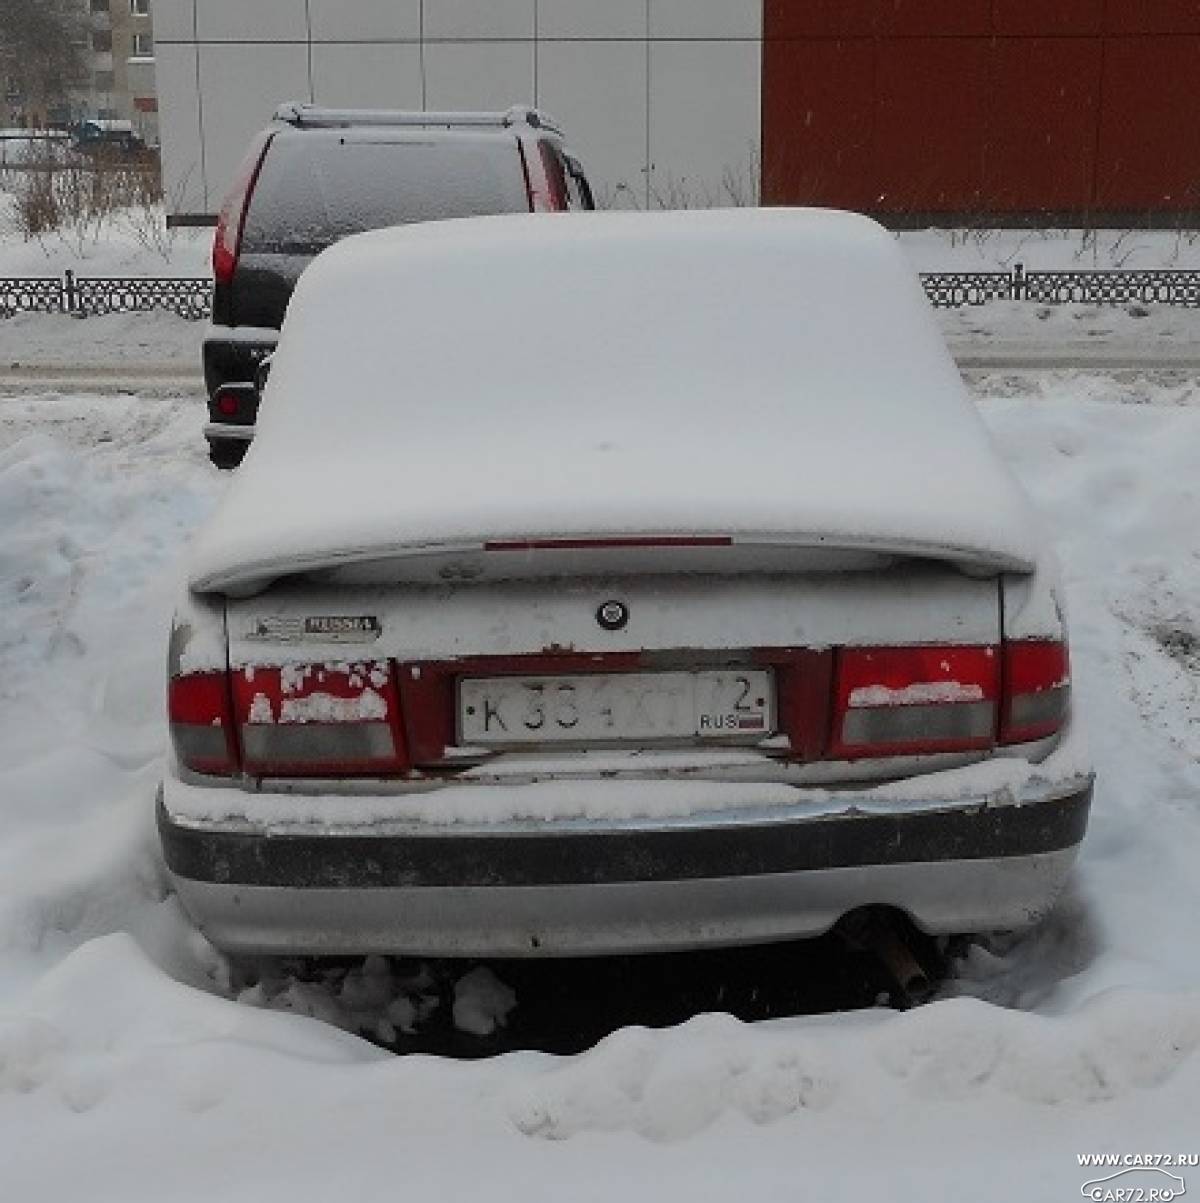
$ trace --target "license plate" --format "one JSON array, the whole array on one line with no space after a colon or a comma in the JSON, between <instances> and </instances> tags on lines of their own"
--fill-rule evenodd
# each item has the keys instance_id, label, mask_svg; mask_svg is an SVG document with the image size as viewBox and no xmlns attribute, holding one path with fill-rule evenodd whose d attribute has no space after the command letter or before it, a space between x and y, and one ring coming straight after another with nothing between
<instances>
[{"instance_id":1,"label":"license plate","mask_svg":"<svg viewBox=\"0 0 1200 1203\"><path fill-rule=\"evenodd\" d=\"M712 671L510 677L463 679L459 686L459 726L461 742L468 745L499 746L546 744L613 744L661 741L755 741L774 732L774 683L771 671Z\"/></svg>"}]
</instances>

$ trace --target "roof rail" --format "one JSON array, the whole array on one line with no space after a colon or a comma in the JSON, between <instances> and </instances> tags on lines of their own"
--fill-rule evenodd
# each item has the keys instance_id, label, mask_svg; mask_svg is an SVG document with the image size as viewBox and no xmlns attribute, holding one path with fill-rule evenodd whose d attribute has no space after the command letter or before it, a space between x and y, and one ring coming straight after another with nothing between
<instances>
[{"instance_id":1,"label":"roof rail","mask_svg":"<svg viewBox=\"0 0 1200 1203\"><path fill-rule=\"evenodd\" d=\"M274 120L302 128L335 128L353 126L427 127L506 128L521 124L555 133L560 133L554 123L536 109L528 106L513 106L505 111L488 112L416 111L326 108L303 102L285 102L277 109Z\"/></svg>"}]
</instances>

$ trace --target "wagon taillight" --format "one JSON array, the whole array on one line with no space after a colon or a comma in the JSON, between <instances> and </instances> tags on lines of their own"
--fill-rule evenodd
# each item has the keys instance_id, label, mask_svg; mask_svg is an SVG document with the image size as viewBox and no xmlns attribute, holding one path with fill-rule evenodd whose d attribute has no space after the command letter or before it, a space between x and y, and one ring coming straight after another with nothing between
<instances>
[{"instance_id":1,"label":"wagon taillight","mask_svg":"<svg viewBox=\"0 0 1200 1203\"><path fill-rule=\"evenodd\" d=\"M254 141L238 169L231 187L219 211L212 252L212 263L215 281L221 286L231 283L237 268L246 219L251 197L273 136L272 132L264 131Z\"/></svg>"},{"instance_id":2,"label":"wagon taillight","mask_svg":"<svg viewBox=\"0 0 1200 1203\"><path fill-rule=\"evenodd\" d=\"M168 687L168 714L172 744L180 764L195 773L214 776L233 776L238 768L237 748L232 716L231 696L228 676L224 671L180 675L170 679Z\"/></svg>"}]
</instances>

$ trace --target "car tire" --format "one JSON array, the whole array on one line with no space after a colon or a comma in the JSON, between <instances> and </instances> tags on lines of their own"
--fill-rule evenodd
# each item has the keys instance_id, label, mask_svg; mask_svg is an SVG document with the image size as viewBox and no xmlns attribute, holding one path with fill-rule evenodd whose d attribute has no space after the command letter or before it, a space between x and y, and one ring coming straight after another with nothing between
<instances>
[{"instance_id":1,"label":"car tire","mask_svg":"<svg viewBox=\"0 0 1200 1203\"><path fill-rule=\"evenodd\" d=\"M220 470L232 470L240 465L248 447L248 443L240 440L224 439L215 439L210 441L209 456L212 463Z\"/></svg>"}]
</instances>

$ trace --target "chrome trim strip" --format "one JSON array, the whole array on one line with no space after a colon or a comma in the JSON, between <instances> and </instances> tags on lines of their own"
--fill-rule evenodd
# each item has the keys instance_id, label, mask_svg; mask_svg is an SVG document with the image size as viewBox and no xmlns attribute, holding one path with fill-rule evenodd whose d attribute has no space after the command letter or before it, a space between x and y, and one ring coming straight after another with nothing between
<instances>
[{"instance_id":1,"label":"chrome trim strip","mask_svg":"<svg viewBox=\"0 0 1200 1203\"><path fill-rule=\"evenodd\" d=\"M206 439L221 439L238 440L248 442L253 440L255 436L255 425L239 425L216 423L207 423L202 430Z\"/></svg>"}]
</instances>

